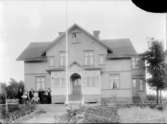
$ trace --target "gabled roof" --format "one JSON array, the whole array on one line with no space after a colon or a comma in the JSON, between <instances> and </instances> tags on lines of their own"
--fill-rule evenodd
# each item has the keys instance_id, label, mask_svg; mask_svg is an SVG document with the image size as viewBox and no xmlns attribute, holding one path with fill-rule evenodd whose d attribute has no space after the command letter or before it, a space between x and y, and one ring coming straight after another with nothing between
<instances>
[{"instance_id":1,"label":"gabled roof","mask_svg":"<svg viewBox=\"0 0 167 124\"><path fill-rule=\"evenodd\" d=\"M76 27L83 31L84 32L92 38L97 42L106 48L106 49L111 51L112 53L110 57L108 58L119 58L130 57L134 55L137 55L137 53L132 44L130 40L130 39L125 38L123 39L116 39L104 40L100 40L95 37L91 34L79 26L75 24L69 28L68 31L68 32L74 28ZM50 42L34 42L30 43L17 59L18 60L22 60L26 61L31 59L32 60L36 60L37 58L41 58L43 54L44 53L59 41L64 35L65 37L65 33L63 33L63 34L57 37L54 41Z\"/></svg>"},{"instance_id":2,"label":"gabled roof","mask_svg":"<svg viewBox=\"0 0 167 124\"><path fill-rule=\"evenodd\" d=\"M51 43L49 42L33 42L29 44L17 59L18 60L24 60L33 59L41 57L43 50Z\"/></svg>"},{"instance_id":3,"label":"gabled roof","mask_svg":"<svg viewBox=\"0 0 167 124\"><path fill-rule=\"evenodd\" d=\"M76 28L78 28L92 38L98 43L105 47L105 48L110 50L111 52L112 50L112 49L106 45L104 44L98 39L90 33L88 32L80 26L76 24L73 25L66 31L69 32L73 29ZM45 49L44 52L45 52L56 44L62 37L66 36L66 35L65 31L64 33L61 33L63 34L59 36Z\"/></svg>"},{"instance_id":4,"label":"gabled roof","mask_svg":"<svg viewBox=\"0 0 167 124\"><path fill-rule=\"evenodd\" d=\"M114 56L121 57L125 57L123 56L127 57L130 56L137 55L137 53L132 44L130 40L131 39L125 38L123 39L115 39L105 40L101 40L102 42L103 43L112 49L113 51Z\"/></svg>"}]
</instances>

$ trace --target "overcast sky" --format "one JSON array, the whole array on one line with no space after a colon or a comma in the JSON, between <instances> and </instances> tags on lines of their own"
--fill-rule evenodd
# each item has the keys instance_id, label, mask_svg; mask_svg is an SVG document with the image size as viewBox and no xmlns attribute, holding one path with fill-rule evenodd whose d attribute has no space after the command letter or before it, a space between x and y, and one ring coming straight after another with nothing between
<instances>
[{"instance_id":1,"label":"overcast sky","mask_svg":"<svg viewBox=\"0 0 167 124\"><path fill-rule=\"evenodd\" d=\"M75 23L76 23L91 33L94 30L101 30L100 39L125 38L130 38L135 48L139 53L144 51L147 47L147 41L146 41L148 37L155 37L156 39L165 40L165 14L156 14L146 12L138 8L130 1L104 1L100 0L96 1L95 0L89 1L74 1L69 1L66 5L65 1L31 1L27 2L15 1L0 1L0 82L9 81L10 78L14 78L17 80L24 80L24 67L22 61L15 61L18 56L30 42L35 41L51 41L57 37L59 31L65 31L67 22L68 27Z\"/></svg>"}]
</instances>

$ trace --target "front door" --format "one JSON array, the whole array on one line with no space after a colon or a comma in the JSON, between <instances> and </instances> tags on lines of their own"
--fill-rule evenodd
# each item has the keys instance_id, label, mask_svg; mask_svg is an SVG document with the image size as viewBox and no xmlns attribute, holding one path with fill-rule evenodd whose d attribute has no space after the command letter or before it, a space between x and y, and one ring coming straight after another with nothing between
<instances>
[{"instance_id":1,"label":"front door","mask_svg":"<svg viewBox=\"0 0 167 124\"><path fill-rule=\"evenodd\" d=\"M77 100L75 101L80 100L81 100L81 95L82 97L81 92L81 81L80 80L82 79L78 78L74 78L76 79L72 79L71 82L71 91L70 100Z\"/></svg>"}]
</instances>

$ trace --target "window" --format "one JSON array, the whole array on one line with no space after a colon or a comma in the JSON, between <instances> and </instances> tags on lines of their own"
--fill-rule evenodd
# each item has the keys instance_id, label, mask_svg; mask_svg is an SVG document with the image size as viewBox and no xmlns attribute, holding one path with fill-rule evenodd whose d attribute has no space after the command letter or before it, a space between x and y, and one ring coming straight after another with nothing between
<instances>
[{"instance_id":1,"label":"window","mask_svg":"<svg viewBox=\"0 0 167 124\"><path fill-rule=\"evenodd\" d=\"M65 66L65 52L60 52L60 66Z\"/></svg>"},{"instance_id":2,"label":"window","mask_svg":"<svg viewBox=\"0 0 167 124\"><path fill-rule=\"evenodd\" d=\"M110 79L109 84L110 82L110 88L113 89L118 89L119 87L119 75L110 75Z\"/></svg>"},{"instance_id":3,"label":"window","mask_svg":"<svg viewBox=\"0 0 167 124\"><path fill-rule=\"evenodd\" d=\"M137 80L135 79L132 80L133 84L133 87L136 88L136 84Z\"/></svg>"},{"instance_id":4,"label":"window","mask_svg":"<svg viewBox=\"0 0 167 124\"><path fill-rule=\"evenodd\" d=\"M45 77L41 76L37 77L36 78L36 90L44 90L45 88Z\"/></svg>"},{"instance_id":5,"label":"window","mask_svg":"<svg viewBox=\"0 0 167 124\"><path fill-rule=\"evenodd\" d=\"M105 56L106 55L99 55L99 64L102 64L100 65L104 64Z\"/></svg>"},{"instance_id":6,"label":"window","mask_svg":"<svg viewBox=\"0 0 167 124\"><path fill-rule=\"evenodd\" d=\"M73 39L77 38L77 34L80 33L75 31L73 32L72 33L72 37Z\"/></svg>"},{"instance_id":7,"label":"window","mask_svg":"<svg viewBox=\"0 0 167 124\"><path fill-rule=\"evenodd\" d=\"M97 82L97 78L93 76L94 77L87 77L86 80L86 86L89 87L95 87Z\"/></svg>"},{"instance_id":8,"label":"window","mask_svg":"<svg viewBox=\"0 0 167 124\"><path fill-rule=\"evenodd\" d=\"M84 57L85 61L85 65L93 65L94 63L94 55L93 51L87 51L83 54L85 54Z\"/></svg>"},{"instance_id":9,"label":"window","mask_svg":"<svg viewBox=\"0 0 167 124\"><path fill-rule=\"evenodd\" d=\"M143 80L139 80L139 88L142 92L144 89Z\"/></svg>"},{"instance_id":10,"label":"window","mask_svg":"<svg viewBox=\"0 0 167 124\"><path fill-rule=\"evenodd\" d=\"M132 58L132 68L138 68L138 64L139 58Z\"/></svg>"},{"instance_id":11,"label":"window","mask_svg":"<svg viewBox=\"0 0 167 124\"><path fill-rule=\"evenodd\" d=\"M65 86L65 78L54 78L54 87L57 88L64 88Z\"/></svg>"},{"instance_id":12,"label":"window","mask_svg":"<svg viewBox=\"0 0 167 124\"><path fill-rule=\"evenodd\" d=\"M54 57L49 57L49 66L54 66Z\"/></svg>"}]
</instances>

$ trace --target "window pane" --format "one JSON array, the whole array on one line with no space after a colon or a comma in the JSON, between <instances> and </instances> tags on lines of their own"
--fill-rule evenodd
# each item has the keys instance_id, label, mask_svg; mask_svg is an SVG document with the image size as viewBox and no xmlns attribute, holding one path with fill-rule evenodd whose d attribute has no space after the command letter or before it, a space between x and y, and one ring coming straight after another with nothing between
<instances>
[{"instance_id":1,"label":"window pane","mask_svg":"<svg viewBox=\"0 0 167 124\"><path fill-rule=\"evenodd\" d=\"M140 80L140 90L143 90L143 82L144 81Z\"/></svg>"},{"instance_id":2,"label":"window pane","mask_svg":"<svg viewBox=\"0 0 167 124\"><path fill-rule=\"evenodd\" d=\"M49 60L49 66L53 66L54 64L54 57L50 57Z\"/></svg>"},{"instance_id":3,"label":"window pane","mask_svg":"<svg viewBox=\"0 0 167 124\"><path fill-rule=\"evenodd\" d=\"M116 89L119 88L119 75L110 75L110 88Z\"/></svg>"},{"instance_id":4,"label":"window pane","mask_svg":"<svg viewBox=\"0 0 167 124\"><path fill-rule=\"evenodd\" d=\"M104 64L104 55L100 55L99 58L99 64Z\"/></svg>"},{"instance_id":5,"label":"window pane","mask_svg":"<svg viewBox=\"0 0 167 124\"><path fill-rule=\"evenodd\" d=\"M54 78L54 82L55 88L59 88L59 78Z\"/></svg>"},{"instance_id":6,"label":"window pane","mask_svg":"<svg viewBox=\"0 0 167 124\"><path fill-rule=\"evenodd\" d=\"M65 52L60 52L60 66L64 66L65 64Z\"/></svg>"},{"instance_id":7,"label":"window pane","mask_svg":"<svg viewBox=\"0 0 167 124\"><path fill-rule=\"evenodd\" d=\"M134 79L132 80L133 84L134 89L136 86L136 79Z\"/></svg>"}]
</instances>

